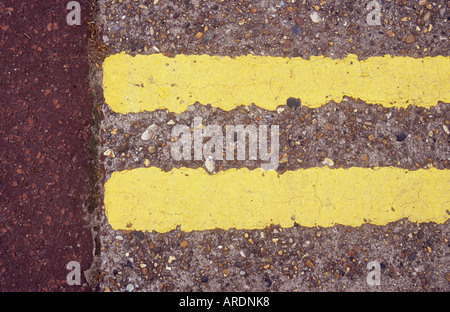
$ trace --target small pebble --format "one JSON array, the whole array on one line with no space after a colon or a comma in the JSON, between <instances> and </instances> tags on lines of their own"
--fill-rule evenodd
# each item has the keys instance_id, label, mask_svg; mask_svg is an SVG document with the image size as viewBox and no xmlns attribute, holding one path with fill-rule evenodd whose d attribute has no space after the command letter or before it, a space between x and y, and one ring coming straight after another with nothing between
<instances>
[{"instance_id":1,"label":"small pebble","mask_svg":"<svg viewBox=\"0 0 450 312\"><path fill-rule=\"evenodd\" d=\"M299 26L303 26L304 22L304 20L298 16L297 16L295 17L294 18L294 19L297 25Z\"/></svg>"},{"instance_id":2,"label":"small pebble","mask_svg":"<svg viewBox=\"0 0 450 312\"><path fill-rule=\"evenodd\" d=\"M128 260L124 263L124 267L132 268L132 266L133 266L131 261L129 260Z\"/></svg>"},{"instance_id":3,"label":"small pebble","mask_svg":"<svg viewBox=\"0 0 450 312\"><path fill-rule=\"evenodd\" d=\"M325 158L322 163L322 164L327 166L330 167L334 166L334 162L333 160L329 158Z\"/></svg>"},{"instance_id":4,"label":"small pebble","mask_svg":"<svg viewBox=\"0 0 450 312\"><path fill-rule=\"evenodd\" d=\"M134 285L132 284L128 284L126 287L126 291L131 292L134 290Z\"/></svg>"},{"instance_id":5,"label":"small pebble","mask_svg":"<svg viewBox=\"0 0 450 312\"><path fill-rule=\"evenodd\" d=\"M206 34L203 39L203 43L206 43L210 41L210 40L213 36L213 34Z\"/></svg>"},{"instance_id":6,"label":"small pebble","mask_svg":"<svg viewBox=\"0 0 450 312\"><path fill-rule=\"evenodd\" d=\"M280 114L286 110L282 107L278 107L280 108L276 108L278 109L276 110L278 114Z\"/></svg>"},{"instance_id":7,"label":"small pebble","mask_svg":"<svg viewBox=\"0 0 450 312\"><path fill-rule=\"evenodd\" d=\"M300 27L298 25L294 25L291 29L292 33L296 35L302 35L302 31Z\"/></svg>"},{"instance_id":8,"label":"small pebble","mask_svg":"<svg viewBox=\"0 0 450 312\"><path fill-rule=\"evenodd\" d=\"M153 145L148 148L149 153L153 154L156 153L157 149L157 147Z\"/></svg>"},{"instance_id":9,"label":"small pebble","mask_svg":"<svg viewBox=\"0 0 450 312\"><path fill-rule=\"evenodd\" d=\"M319 14L320 13L318 13L315 11L311 13L310 16L310 17L313 22L314 23L318 23L322 21L322 19Z\"/></svg>"},{"instance_id":10,"label":"small pebble","mask_svg":"<svg viewBox=\"0 0 450 312\"><path fill-rule=\"evenodd\" d=\"M112 151L114 150L109 149L107 150L103 153L103 154L108 157L114 158L115 156L114 152Z\"/></svg>"},{"instance_id":11,"label":"small pebble","mask_svg":"<svg viewBox=\"0 0 450 312\"><path fill-rule=\"evenodd\" d=\"M175 256L169 256L168 261L169 265L170 264L177 259L176 258Z\"/></svg>"},{"instance_id":12,"label":"small pebble","mask_svg":"<svg viewBox=\"0 0 450 312\"><path fill-rule=\"evenodd\" d=\"M205 165L206 169L210 172L213 172L215 169L215 164L213 160L208 159L205 161Z\"/></svg>"},{"instance_id":13,"label":"small pebble","mask_svg":"<svg viewBox=\"0 0 450 312\"><path fill-rule=\"evenodd\" d=\"M159 127L155 124L152 124L142 133L141 138L143 140L150 140L152 137L154 133L158 128Z\"/></svg>"},{"instance_id":14,"label":"small pebble","mask_svg":"<svg viewBox=\"0 0 450 312\"><path fill-rule=\"evenodd\" d=\"M290 98L287 99L287 106L290 108L294 109L300 106L301 104L301 103L300 99L298 99L290 97Z\"/></svg>"},{"instance_id":15,"label":"small pebble","mask_svg":"<svg viewBox=\"0 0 450 312\"><path fill-rule=\"evenodd\" d=\"M411 34L407 36L406 40L405 40L407 44L411 44L415 42L416 40L414 35L412 34Z\"/></svg>"},{"instance_id":16,"label":"small pebble","mask_svg":"<svg viewBox=\"0 0 450 312\"><path fill-rule=\"evenodd\" d=\"M408 136L404 133L400 133L396 135L396 140L400 142L405 140L407 137Z\"/></svg>"}]
</instances>

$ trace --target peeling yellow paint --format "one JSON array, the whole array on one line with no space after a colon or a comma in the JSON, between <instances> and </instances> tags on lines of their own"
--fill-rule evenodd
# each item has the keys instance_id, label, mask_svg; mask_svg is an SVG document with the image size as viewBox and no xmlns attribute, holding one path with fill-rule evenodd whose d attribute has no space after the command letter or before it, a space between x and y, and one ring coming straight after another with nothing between
<instances>
[{"instance_id":1,"label":"peeling yellow paint","mask_svg":"<svg viewBox=\"0 0 450 312\"><path fill-rule=\"evenodd\" d=\"M274 171L267 171L243 169L231 169L211 176L202 169L175 168L168 172L153 167L114 172L105 185L105 207L108 221L114 229L168 232L179 226L184 231L204 230L217 228L258 229L274 224L290 228L295 222L304 226L331 226L337 223L352 226L359 226L365 223L381 225L407 217L414 222L432 222L443 223L450 217L448 210L450 206L450 176L448 170L433 169L410 171L398 168L387 167L373 169L367 168L332 169L327 167L295 170L279 175Z\"/></svg>"},{"instance_id":2,"label":"peeling yellow paint","mask_svg":"<svg viewBox=\"0 0 450 312\"><path fill-rule=\"evenodd\" d=\"M316 107L324 105L331 101L339 102L346 96L361 99L370 104L379 104L386 106L406 107L412 105L428 107L436 105L439 101L450 102L450 57L439 56L416 59L408 57L371 57L360 62L356 55L350 55L340 61L320 56L309 59L260 56L244 56L235 58L203 55L178 55L172 58L166 57L160 54L132 56L122 53L107 57L103 64L103 84L105 101L115 112L124 114L131 112L153 111L157 109L167 109L176 113L182 113L190 105L197 101L202 104L210 104L228 111L238 106L254 104L265 109L274 110L280 105L285 105L288 97L300 98L303 106Z\"/></svg>"}]
</instances>

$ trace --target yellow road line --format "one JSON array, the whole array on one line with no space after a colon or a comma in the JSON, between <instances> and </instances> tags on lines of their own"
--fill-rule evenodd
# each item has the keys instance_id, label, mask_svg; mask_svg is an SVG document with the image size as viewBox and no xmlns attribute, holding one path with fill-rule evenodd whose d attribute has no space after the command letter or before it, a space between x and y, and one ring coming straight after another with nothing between
<instances>
[{"instance_id":1,"label":"yellow road line","mask_svg":"<svg viewBox=\"0 0 450 312\"><path fill-rule=\"evenodd\" d=\"M123 53L107 57L103 64L104 75L103 82L105 101L115 112L122 113L149 111L164 108L176 113L184 112L187 107L197 101L203 104L210 104L228 111L240 105L254 105L274 111L278 105L284 105L289 97L301 98L302 105L313 107L324 105L333 100L339 103L344 96L359 98L369 103L387 106L406 107L412 105L427 107L436 105L439 101L450 102L450 58L441 56L418 59L407 57L372 57L360 62L355 55L350 55L340 61L322 57L310 57L312 59L253 56L245 56L236 58L201 55L178 55L171 59L160 54L131 56Z\"/></svg>"},{"instance_id":2,"label":"yellow road line","mask_svg":"<svg viewBox=\"0 0 450 312\"><path fill-rule=\"evenodd\" d=\"M374 169L358 168L341 169L315 168L292 171L279 175L274 171L266 171L243 169L232 169L212 175L207 174L203 169L173 169L169 172L164 172L157 168L151 167L118 172L114 172L105 185L105 196L104 200L107 218L113 229L167 232L174 229L179 225L183 231L203 230L217 228L258 229L273 224L290 227L297 223L304 226L331 226L337 223L352 226L358 226L366 222L381 225L407 217L414 222L432 222L443 223L450 217L448 211L450 204L450 171L433 169L410 171L398 168L388 167Z\"/></svg>"}]
</instances>

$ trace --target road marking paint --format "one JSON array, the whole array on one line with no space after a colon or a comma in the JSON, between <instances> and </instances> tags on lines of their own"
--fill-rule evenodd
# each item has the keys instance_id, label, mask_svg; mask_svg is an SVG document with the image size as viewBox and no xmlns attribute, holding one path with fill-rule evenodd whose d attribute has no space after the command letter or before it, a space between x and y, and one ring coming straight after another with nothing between
<instances>
[{"instance_id":1,"label":"road marking paint","mask_svg":"<svg viewBox=\"0 0 450 312\"><path fill-rule=\"evenodd\" d=\"M371 57L360 62L356 55L350 55L341 60L314 56L310 59L261 56L244 56L235 58L203 55L178 55L171 59L160 54L132 56L122 53L107 57L103 64L103 84L105 101L115 112L124 114L133 112L152 111L159 109L165 109L177 113L185 111L187 107L197 101L203 104L210 104L228 111L238 106L254 104L265 109L274 110L280 105L285 105L288 97L300 98L303 106L318 107L332 101L339 102L346 96L361 99L370 104L380 104L387 107L405 107L412 105L427 107L437 105L439 101L450 102L450 57L437 56L418 59L407 57Z\"/></svg>"},{"instance_id":2,"label":"road marking paint","mask_svg":"<svg viewBox=\"0 0 450 312\"><path fill-rule=\"evenodd\" d=\"M303 226L332 226L336 223L351 226L359 226L365 223L383 225L407 217L413 222L432 222L443 223L449 218L450 196L450 176L448 170L433 169L410 171L394 167L334 169L326 167L295 170L279 175L274 171L250 170L246 168L223 171L213 175L207 174L203 169L175 168L168 172L164 172L158 168L151 167L114 172L105 184L105 196L104 201L107 218L111 226L116 230L134 230L168 232L179 226L182 231L206 230L218 228L225 229L261 229L272 224L288 227L294 226L294 222Z\"/></svg>"}]
</instances>

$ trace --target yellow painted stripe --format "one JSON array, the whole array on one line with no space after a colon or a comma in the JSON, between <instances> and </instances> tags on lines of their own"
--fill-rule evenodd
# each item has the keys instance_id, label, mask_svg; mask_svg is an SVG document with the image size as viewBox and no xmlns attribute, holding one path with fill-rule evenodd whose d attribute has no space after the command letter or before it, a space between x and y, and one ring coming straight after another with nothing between
<instances>
[{"instance_id":1,"label":"yellow painted stripe","mask_svg":"<svg viewBox=\"0 0 450 312\"><path fill-rule=\"evenodd\" d=\"M417 106L428 107L436 105L439 101L450 102L450 58L441 56L418 59L407 57L372 57L360 62L354 54L340 60L322 57L310 57L312 59L253 56L244 56L235 58L203 55L178 55L171 59L160 54L131 56L123 53L107 57L103 64L104 75L103 82L105 101L115 112L122 113L149 111L164 108L176 113L184 112L187 107L197 101L203 104L210 104L228 111L240 105L255 105L273 111L277 106L286 104L286 99L290 97L300 98L304 106L316 107L326 104L332 100L340 102L344 96L362 99L368 103L388 106L406 107L411 104Z\"/></svg>"},{"instance_id":2,"label":"yellow painted stripe","mask_svg":"<svg viewBox=\"0 0 450 312\"><path fill-rule=\"evenodd\" d=\"M107 218L111 226L115 229L166 232L174 229L179 225L183 231L203 230L219 228L258 229L273 224L291 228L295 222L304 226L331 226L337 223L352 226L358 226L366 222L381 225L407 217L414 222L444 222L449 218L450 200L450 171L433 169L412 171L390 167L373 169L357 168L341 169L315 168L292 171L279 175L274 171L266 171L243 169L232 169L212 175L207 174L203 169L174 169L169 172L164 172L157 168L151 167L118 172L114 172L105 185L105 196L104 200Z\"/></svg>"}]
</instances>

